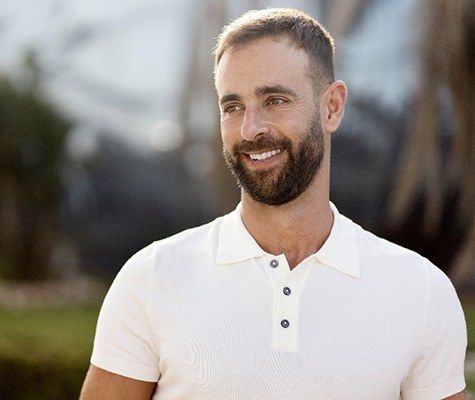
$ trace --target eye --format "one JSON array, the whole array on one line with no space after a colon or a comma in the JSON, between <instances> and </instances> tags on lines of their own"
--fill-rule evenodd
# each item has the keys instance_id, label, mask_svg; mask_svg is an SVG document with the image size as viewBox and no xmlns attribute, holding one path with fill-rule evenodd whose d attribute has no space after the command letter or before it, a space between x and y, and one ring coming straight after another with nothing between
<instances>
[{"instance_id":1,"label":"eye","mask_svg":"<svg viewBox=\"0 0 475 400\"><path fill-rule=\"evenodd\" d=\"M242 106L238 104L229 104L224 106L223 106L222 110L223 114L229 114L238 111L242 109Z\"/></svg>"},{"instance_id":2,"label":"eye","mask_svg":"<svg viewBox=\"0 0 475 400\"><path fill-rule=\"evenodd\" d=\"M267 101L268 104L271 105L279 105L287 102L287 100L281 97L270 97Z\"/></svg>"}]
</instances>

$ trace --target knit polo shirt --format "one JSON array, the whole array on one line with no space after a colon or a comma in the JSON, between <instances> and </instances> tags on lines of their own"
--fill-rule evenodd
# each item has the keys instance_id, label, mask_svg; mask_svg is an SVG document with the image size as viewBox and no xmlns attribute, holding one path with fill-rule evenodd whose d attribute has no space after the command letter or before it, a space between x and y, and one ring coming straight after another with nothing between
<instances>
[{"instance_id":1,"label":"knit polo shirt","mask_svg":"<svg viewBox=\"0 0 475 400\"><path fill-rule=\"evenodd\" d=\"M154 243L135 254L123 267L112 284L100 312L91 362L102 369L131 378L158 383L153 400L274 400L278 399L339 400L431 400L444 398L465 389L463 366L467 341L464 316L454 288L444 273L418 254L376 237L345 217L331 204L334 220L330 235L321 249L291 271L284 255L272 255L262 250L243 225L239 206L233 212L210 223Z\"/></svg>"}]
</instances>

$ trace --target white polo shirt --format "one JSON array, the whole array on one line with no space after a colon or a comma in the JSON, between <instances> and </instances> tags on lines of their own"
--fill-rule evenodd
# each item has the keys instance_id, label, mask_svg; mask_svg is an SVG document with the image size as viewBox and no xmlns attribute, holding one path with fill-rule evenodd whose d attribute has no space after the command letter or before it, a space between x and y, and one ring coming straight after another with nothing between
<instances>
[{"instance_id":1,"label":"white polo shirt","mask_svg":"<svg viewBox=\"0 0 475 400\"><path fill-rule=\"evenodd\" d=\"M430 400L441 399L465 389L463 369L466 344L466 329L462 309L453 287L447 277L427 260L414 253L374 236L340 214L333 205L334 221L331 233L323 247L291 271L284 256L268 254L259 247L242 223L239 206L235 211L210 223L152 244L133 256L120 271L107 295L98 321L92 363L100 368L139 380L158 382L154 400L275 400L279 399L320 400Z\"/></svg>"}]
</instances>

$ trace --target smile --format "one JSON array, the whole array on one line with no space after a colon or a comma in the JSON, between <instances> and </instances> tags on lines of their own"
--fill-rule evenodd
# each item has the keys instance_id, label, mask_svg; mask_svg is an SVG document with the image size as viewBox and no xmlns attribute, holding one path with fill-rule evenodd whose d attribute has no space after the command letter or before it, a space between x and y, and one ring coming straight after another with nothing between
<instances>
[{"instance_id":1,"label":"smile","mask_svg":"<svg viewBox=\"0 0 475 400\"><path fill-rule=\"evenodd\" d=\"M261 153L255 153L249 154L249 156L252 160L256 161L260 161L265 160L274 156L280 153L281 153L282 150L281 149L277 149L275 150L269 151Z\"/></svg>"}]
</instances>

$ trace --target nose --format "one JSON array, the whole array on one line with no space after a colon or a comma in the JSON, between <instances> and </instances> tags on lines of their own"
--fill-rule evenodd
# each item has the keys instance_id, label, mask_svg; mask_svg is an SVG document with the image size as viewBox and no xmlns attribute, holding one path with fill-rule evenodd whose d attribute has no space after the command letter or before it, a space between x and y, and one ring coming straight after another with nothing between
<instances>
[{"instance_id":1,"label":"nose","mask_svg":"<svg viewBox=\"0 0 475 400\"><path fill-rule=\"evenodd\" d=\"M258 108L251 107L247 107L245 110L244 116L241 127L241 134L242 138L248 141L252 141L258 136L269 132L269 128L268 124L265 119L262 111Z\"/></svg>"}]
</instances>

